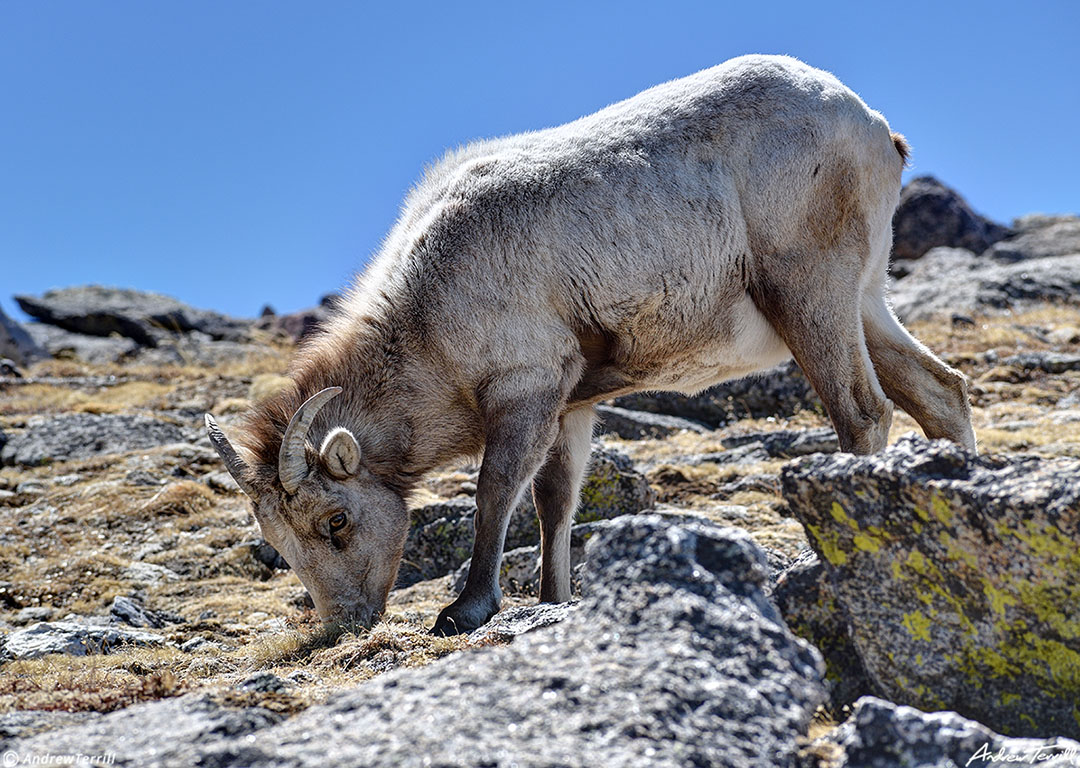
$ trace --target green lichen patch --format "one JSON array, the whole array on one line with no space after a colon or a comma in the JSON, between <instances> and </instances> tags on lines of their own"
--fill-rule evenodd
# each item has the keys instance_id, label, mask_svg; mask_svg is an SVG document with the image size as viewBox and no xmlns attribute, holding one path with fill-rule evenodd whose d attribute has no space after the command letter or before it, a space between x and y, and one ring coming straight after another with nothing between
<instances>
[{"instance_id":1,"label":"green lichen patch","mask_svg":"<svg viewBox=\"0 0 1080 768\"><path fill-rule=\"evenodd\" d=\"M853 640L876 686L895 701L925 708L945 706L1011 735L1080 734L1072 712L1080 697L1080 461L971 457L954 445L906 438L878 457L810 457L786 467L781 478L791 513L805 525L810 543L826 564L830 588L850 621Z\"/></svg>"}]
</instances>

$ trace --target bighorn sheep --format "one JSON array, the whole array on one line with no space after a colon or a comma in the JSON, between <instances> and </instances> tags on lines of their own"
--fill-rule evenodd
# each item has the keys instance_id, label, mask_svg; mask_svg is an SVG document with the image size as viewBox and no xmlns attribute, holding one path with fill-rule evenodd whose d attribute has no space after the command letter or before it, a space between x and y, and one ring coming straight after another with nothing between
<instances>
[{"instance_id":1,"label":"bighorn sheep","mask_svg":"<svg viewBox=\"0 0 1080 768\"><path fill-rule=\"evenodd\" d=\"M655 88L561 127L475 143L450 154L424 175L378 255L322 332L302 346L290 370L293 387L253 407L234 449L208 414L208 434L232 475L252 500L263 534L295 569L325 621L346 618L368 623L382 610L396 576L409 524L405 499L422 475L456 457L482 454L472 566L463 592L441 613L434 628L439 633L471 631L500 609L499 567L508 517L531 481L542 533L541 601L564 601L570 598L569 531L590 449L595 402L641 389L691 392L795 358L823 400L845 451L874 452L885 446L894 402L913 416L928 434L975 448L965 379L907 334L886 304L884 287L906 143L837 78L788 57L746 56Z\"/></svg>"}]
</instances>

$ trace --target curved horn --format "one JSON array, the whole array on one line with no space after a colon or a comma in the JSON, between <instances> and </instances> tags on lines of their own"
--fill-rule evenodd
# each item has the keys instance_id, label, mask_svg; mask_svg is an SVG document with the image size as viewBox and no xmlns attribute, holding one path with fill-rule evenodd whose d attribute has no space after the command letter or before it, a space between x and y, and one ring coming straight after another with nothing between
<instances>
[{"instance_id":1,"label":"curved horn","mask_svg":"<svg viewBox=\"0 0 1080 768\"><path fill-rule=\"evenodd\" d=\"M306 436L316 415L327 402L342 392L342 388L337 386L324 389L311 397L302 404L293 416L284 433L279 453L278 474L283 487L287 493L293 494L309 472L305 451Z\"/></svg>"},{"instance_id":2,"label":"curved horn","mask_svg":"<svg viewBox=\"0 0 1080 768\"><path fill-rule=\"evenodd\" d=\"M246 462L240 457L214 419L208 412L205 416L205 425L210 442L223 461L229 473L245 493L252 498L256 498L254 489L250 482L251 472Z\"/></svg>"}]
</instances>

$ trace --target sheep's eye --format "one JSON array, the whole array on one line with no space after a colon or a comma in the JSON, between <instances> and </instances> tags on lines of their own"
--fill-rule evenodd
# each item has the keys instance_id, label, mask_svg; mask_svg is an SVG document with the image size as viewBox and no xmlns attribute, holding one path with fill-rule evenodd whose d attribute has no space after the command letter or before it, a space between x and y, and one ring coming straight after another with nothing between
<instances>
[{"instance_id":1,"label":"sheep's eye","mask_svg":"<svg viewBox=\"0 0 1080 768\"><path fill-rule=\"evenodd\" d=\"M329 526L329 530L331 534L335 533L345 527L347 519L345 513L339 512L330 518L328 522Z\"/></svg>"}]
</instances>

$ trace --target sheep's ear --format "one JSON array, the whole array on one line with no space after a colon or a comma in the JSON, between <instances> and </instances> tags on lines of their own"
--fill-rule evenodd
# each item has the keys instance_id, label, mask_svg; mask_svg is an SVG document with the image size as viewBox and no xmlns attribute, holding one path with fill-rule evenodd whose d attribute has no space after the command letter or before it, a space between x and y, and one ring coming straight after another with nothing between
<instances>
[{"instance_id":1,"label":"sheep's ear","mask_svg":"<svg viewBox=\"0 0 1080 768\"><path fill-rule=\"evenodd\" d=\"M320 449L320 459L327 472L336 479L343 480L353 476L359 471L361 458L360 448L357 441L351 432L343 427L337 427L327 434Z\"/></svg>"}]
</instances>

